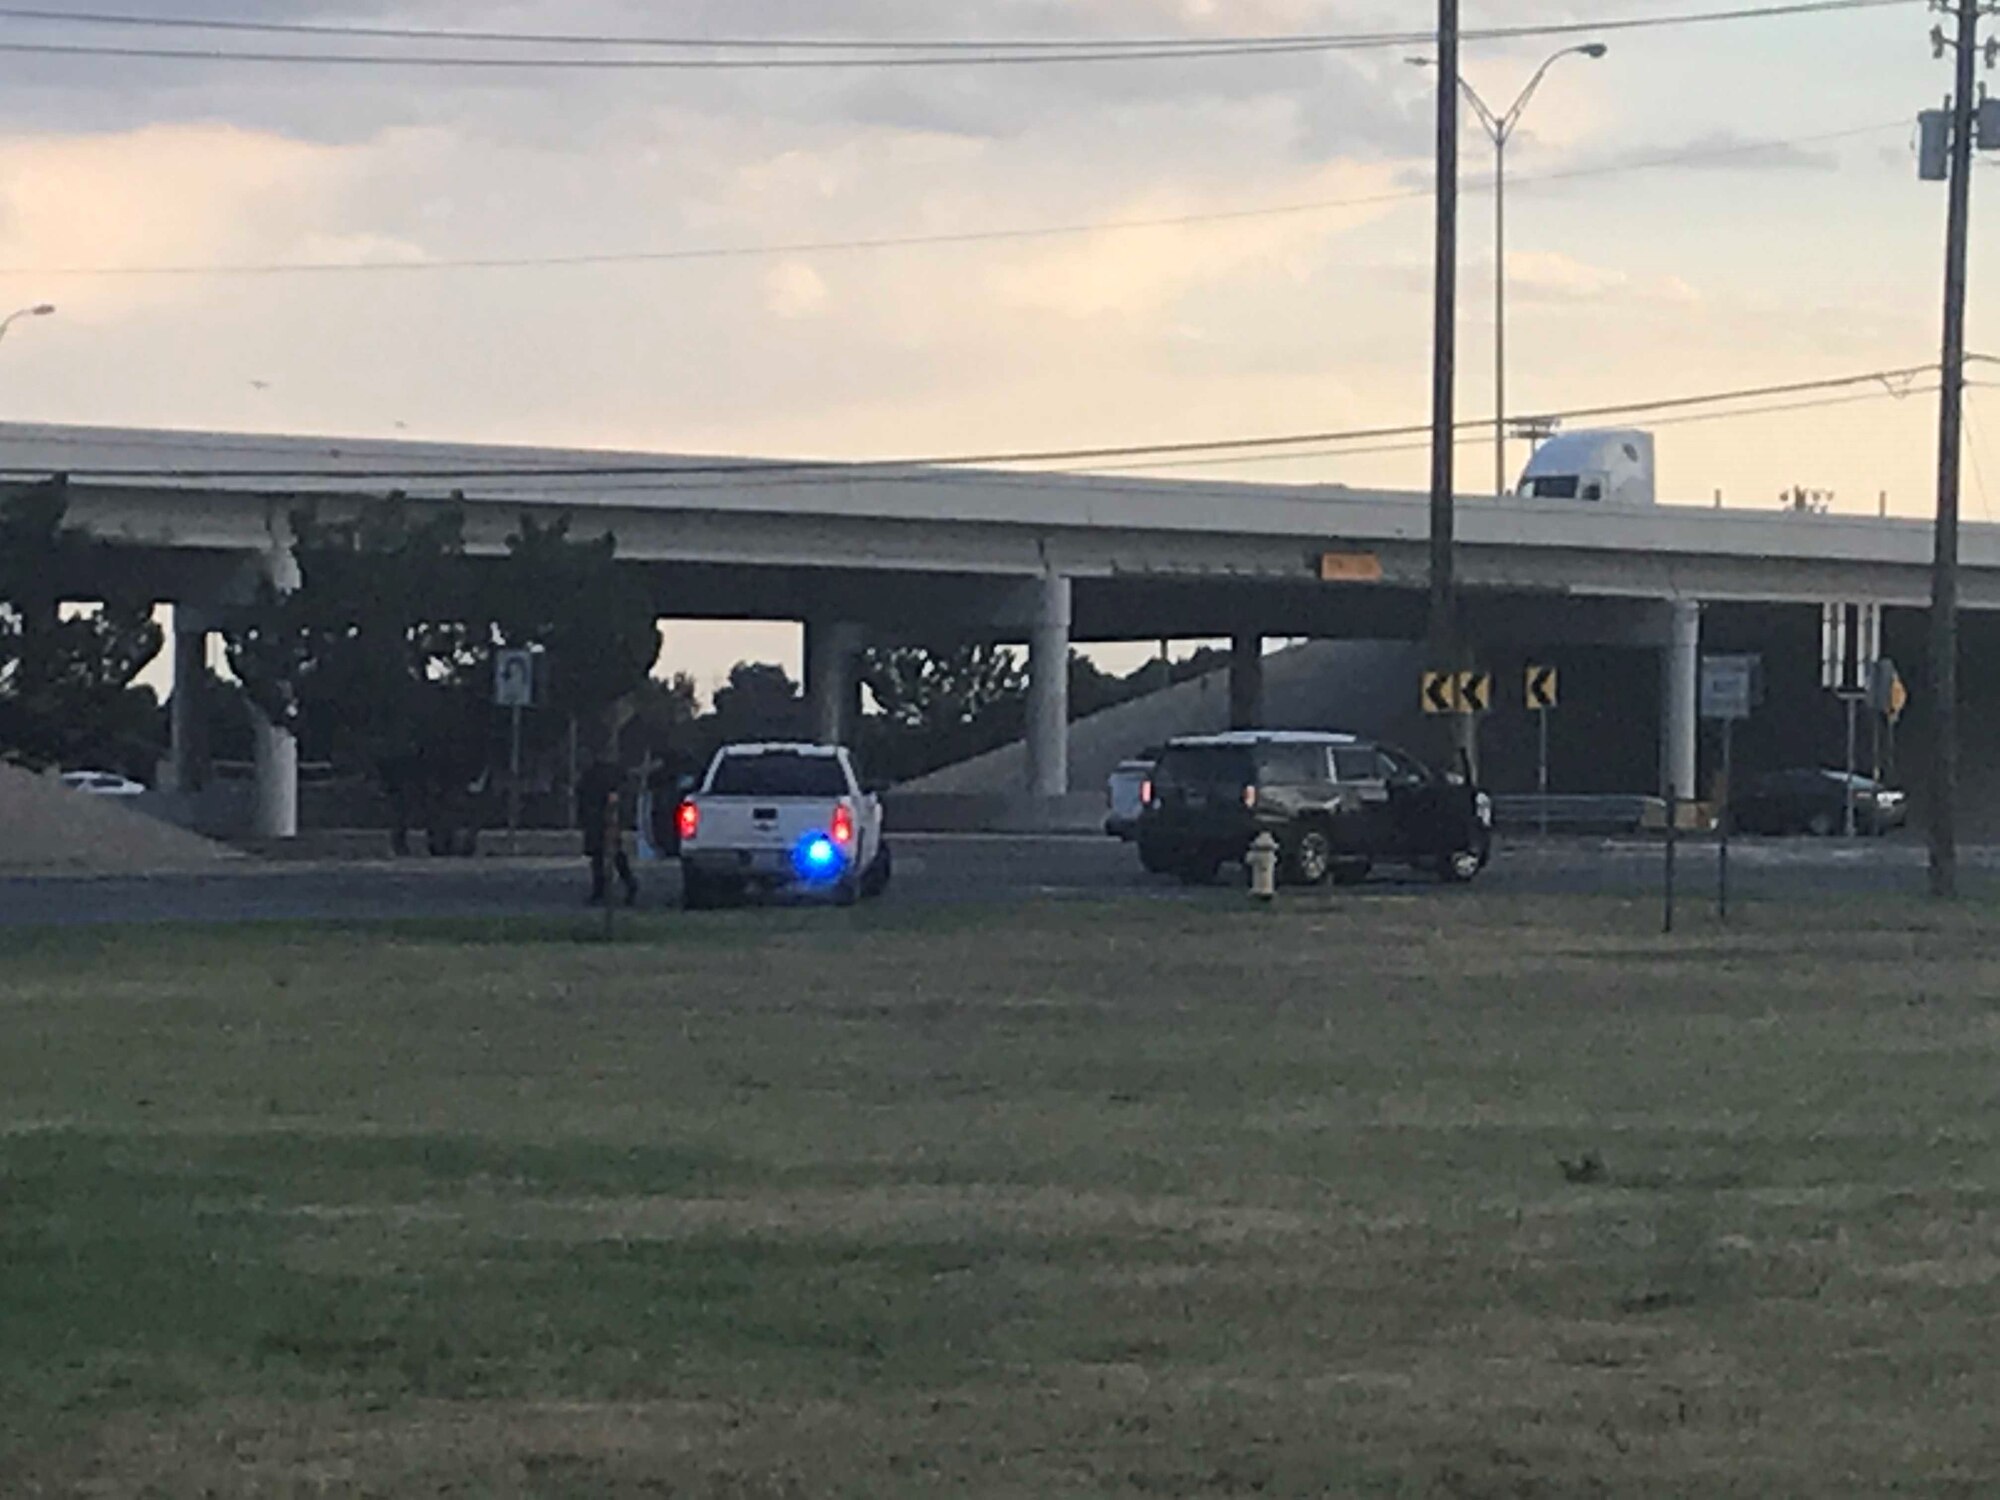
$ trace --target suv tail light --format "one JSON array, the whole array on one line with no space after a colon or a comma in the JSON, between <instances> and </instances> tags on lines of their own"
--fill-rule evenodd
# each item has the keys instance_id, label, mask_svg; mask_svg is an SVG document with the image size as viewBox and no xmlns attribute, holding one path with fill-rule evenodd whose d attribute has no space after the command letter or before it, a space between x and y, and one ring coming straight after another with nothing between
<instances>
[{"instance_id":1,"label":"suv tail light","mask_svg":"<svg viewBox=\"0 0 2000 1500\"><path fill-rule=\"evenodd\" d=\"M848 848L853 844L855 836L855 824L852 810L843 803L836 806L833 812L829 831L833 842L842 849Z\"/></svg>"},{"instance_id":2,"label":"suv tail light","mask_svg":"<svg viewBox=\"0 0 2000 1500\"><path fill-rule=\"evenodd\" d=\"M679 838L684 841L694 839L699 832L701 814L698 804L691 799L679 803L676 814L676 825Z\"/></svg>"},{"instance_id":3,"label":"suv tail light","mask_svg":"<svg viewBox=\"0 0 2000 1500\"><path fill-rule=\"evenodd\" d=\"M1155 789L1151 778L1141 781L1139 793L1139 802L1142 807L1151 807L1155 805Z\"/></svg>"},{"instance_id":4,"label":"suv tail light","mask_svg":"<svg viewBox=\"0 0 2000 1500\"><path fill-rule=\"evenodd\" d=\"M1242 803L1245 809L1254 810L1258 804L1258 789L1254 784L1244 785L1242 792Z\"/></svg>"}]
</instances>

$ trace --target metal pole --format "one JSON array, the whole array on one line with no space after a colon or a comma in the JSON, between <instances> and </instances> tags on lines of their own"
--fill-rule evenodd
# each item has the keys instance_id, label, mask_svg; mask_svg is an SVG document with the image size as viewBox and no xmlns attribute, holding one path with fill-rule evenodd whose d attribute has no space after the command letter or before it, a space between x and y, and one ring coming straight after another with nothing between
<instances>
[{"instance_id":1,"label":"metal pole","mask_svg":"<svg viewBox=\"0 0 2000 1500\"><path fill-rule=\"evenodd\" d=\"M1957 814L1959 767L1958 719L1959 495L1964 382L1965 326L1975 82L1980 5L1977 0L1958 0L1956 62L1941 381L1938 486L1931 621L1931 683L1935 718L1930 830L1929 879L1932 895L1950 900L1958 895Z\"/></svg>"},{"instance_id":2,"label":"metal pole","mask_svg":"<svg viewBox=\"0 0 2000 1500\"><path fill-rule=\"evenodd\" d=\"M622 821L620 808L621 794L619 789L614 788L607 800L604 814L603 845L606 880L605 884L603 926L605 940L609 942L615 938L615 908L617 904L609 889L610 880L617 870L617 862L622 853Z\"/></svg>"},{"instance_id":3,"label":"metal pole","mask_svg":"<svg viewBox=\"0 0 2000 1500\"><path fill-rule=\"evenodd\" d=\"M1538 789L1540 801L1540 833L1545 840L1550 831L1549 791L1549 763L1550 709L1538 709L1539 729Z\"/></svg>"},{"instance_id":4,"label":"metal pole","mask_svg":"<svg viewBox=\"0 0 2000 1500\"><path fill-rule=\"evenodd\" d=\"M1436 218L1434 256L1434 328L1430 498L1429 590L1428 638L1434 669L1455 671L1462 667L1455 573L1454 454L1457 273L1460 0L1438 0L1436 183ZM1453 715L1456 750L1464 751L1466 727Z\"/></svg>"},{"instance_id":5,"label":"metal pole","mask_svg":"<svg viewBox=\"0 0 2000 1500\"><path fill-rule=\"evenodd\" d=\"M1506 352L1505 307L1506 283L1505 254L1505 157L1507 134L1495 135L1495 193L1496 215L1495 244L1495 494L1499 498L1507 493L1506 453Z\"/></svg>"},{"instance_id":6,"label":"metal pole","mask_svg":"<svg viewBox=\"0 0 2000 1500\"><path fill-rule=\"evenodd\" d=\"M1665 795L1666 835L1664 866L1664 902L1663 933L1670 934L1674 932L1676 868L1679 813L1679 797L1670 777Z\"/></svg>"},{"instance_id":7,"label":"metal pole","mask_svg":"<svg viewBox=\"0 0 2000 1500\"><path fill-rule=\"evenodd\" d=\"M1844 783L1844 836L1849 839L1856 837L1856 801L1854 787L1857 757L1857 722L1858 700L1852 693L1845 695L1847 713L1846 738L1846 779Z\"/></svg>"},{"instance_id":8,"label":"metal pole","mask_svg":"<svg viewBox=\"0 0 2000 1500\"><path fill-rule=\"evenodd\" d=\"M1722 807L1716 816L1716 916L1725 922L1730 921L1730 807L1736 788L1736 720L1727 717L1722 723Z\"/></svg>"},{"instance_id":9,"label":"metal pole","mask_svg":"<svg viewBox=\"0 0 2000 1500\"><path fill-rule=\"evenodd\" d=\"M508 850L510 857L518 855L522 734L522 706L517 702L511 707L510 768L508 802Z\"/></svg>"}]
</instances>

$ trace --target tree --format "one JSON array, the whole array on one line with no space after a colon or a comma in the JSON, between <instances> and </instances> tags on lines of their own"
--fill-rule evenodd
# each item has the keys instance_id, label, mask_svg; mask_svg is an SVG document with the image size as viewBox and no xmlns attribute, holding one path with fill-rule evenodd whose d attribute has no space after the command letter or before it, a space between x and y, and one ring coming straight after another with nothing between
<instances>
[{"instance_id":1,"label":"tree","mask_svg":"<svg viewBox=\"0 0 2000 1500\"><path fill-rule=\"evenodd\" d=\"M1019 735L1025 718L1027 675L1017 653L1003 647L982 644L936 649L913 647L876 648L863 653L859 674L881 712L878 720L863 726L867 761L874 772L892 780L905 780L1001 746Z\"/></svg>"},{"instance_id":2,"label":"tree","mask_svg":"<svg viewBox=\"0 0 2000 1500\"><path fill-rule=\"evenodd\" d=\"M799 687L782 667L769 663L739 663L731 669L727 682L713 694L713 716L724 739L778 738L799 735L803 730L803 707Z\"/></svg>"},{"instance_id":3,"label":"tree","mask_svg":"<svg viewBox=\"0 0 2000 1500\"><path fill-rule=\"evenodd\" d=\"M288 593L266 583L226 631L230 661L251 699L271 720L377 779L392 805L399 849L409 828L421 822L436 847L465 843L458 830L474 816L469 800L487 783L499 723L491 703L494 653L501 648L539 646L548 654L547 692L528 722L546 742L571 718L604 718L646 680L661 647L656 613L645 579L617 562L615 538L573 541L567 519L544 525L524 516L503 560L480 564L464 554L461 507L419 508L393 494L346 521L325 523L309 512L293 518L299 585Z\"/></svg>"},{"instance_id":4,"label":"tree","mask_svg":"<svg viewBox=\"0 0 2000 1500\"><path fill-rule=\"evenodd\" d=\"M57 480L17 493L0 506L0 759L38 769L96 756L130 763L136 746L149 740L157 703L149 689L133 687L137 675L159 654L164 637L152 617L152 601L136 593L104 589L106 549L85 534L63 524L67 511L66 482ZM85 589L103 595L95 608L64 609L73 591Z\"/></svg>"},{"instance_id":5,"label":"tree","mask_svg":"<svg viewBox=\"0 0 2000 1500\"><path fill-rule=\"evenodd\" d=\"M1025 698L1028 676L1017 654L1001 646L974 644L942 649L911 647L875 648L862 653L860 675L884 716L894 725L911 730L940 732L984 722L999 708L1021 704Z\"/></svg>"},{"instance_id":6,"label":"tree","mask_svg":"<svg viewBox=\"0 0 2000 1500\"><path fill-rule=\"evenodd\" d=\"M352 520L325 524L308 511L293 518L299 585L289 592L263 582L251 604L235 612L224 632L230 664L251 702L273 722L324 748L335 760L367 769L391 799L400 849L407 829L421 819L437 848L465 814L461 802L486 763L492 629L482 618L463 555L462 518L456 507L420 514L399 494L367 506Z\"/></svg>"},{"instance_id":7,"label":"tree","mask_svg":"<svg viewBox=\"0 0 2000 1500\"><path fill-rule=\"evenodd\" d=\"M492 571L488 584L495 644L510 647L540 646L547 654L549 670L541 723L550 727L569 720L600 720L647 684L662 647L657 611L644 576L617 562L615 538L608 533L593 541L572 541L568 517L545 526L524 515L518 532L508 539L508 556Z\"/></svg>"},{"instance_id":8,"label":"tree","mask_svg":"<svg viewBox=\"0 0 2000 1500\"><path fill-rule=\"evenodd\" d=\"M699 717L699 694L695 679L687 672L676 672L670 679L650 679L629 697L632 710L630 724L647 754L678 769L684 769L696 756L694 726Z\"/></svg>"}]
</instances>

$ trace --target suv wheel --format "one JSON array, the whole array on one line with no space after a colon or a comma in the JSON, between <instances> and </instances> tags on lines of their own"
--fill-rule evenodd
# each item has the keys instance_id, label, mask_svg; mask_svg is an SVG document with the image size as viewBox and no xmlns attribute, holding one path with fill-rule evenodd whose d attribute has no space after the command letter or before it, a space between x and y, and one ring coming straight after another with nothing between
<instances>
[{"instance_id":1,"label":"suv wheel","mask_svg":"<svg viewBox=\"0 0 2000 1500\"><path fill-rule=\"evenodd\" d=\"M1806 832L1815 837L1831 837L1839 830L1835 814L1822 810L1812 813L1806 824Z\"/></svg>"},{"instance_id":2,"label":"suv wheel","mask_svg":"<svg viewBox=\"0 0 2000 1500\"><path fill-rule=\"evenodd\" d=\"M1175 872L1182 884L1193 886L1213 885L1219 873L1221 860L1211 857L1191 857L1184 860L1176 867Z\"/></svg>"},{"instance_id":3,"label":"suv wheel","mask_svg":"<svg viewBox=\"0 0 2000 1500\"><path fill-rule=\"evenodd\" d=\"M1452 852L1442 857L1439 862L1440 877L1447 883L1462 884L1471 882L1480 872L1483 862L1476 851L1468 849Z\"/></svg>"},{"instance_id":4,"label":"suv wheel","mask_svg":"<svg viewBox=\"0 0 2000 1500\"><path fill-rule=\"evenodd\" d=\"M1141 865L1145 872L1152 875L1162 875L1172 873L1175 867L1163 850L1151 842L1141 839L1138 843L1138 852Z\"/></svg>"},{"instance_id":5,"label":"suv wheel","mask_svg":"<svg viewBox=\"0 0 2000 1500\"><path fill-rule=\"evenodd\" d=\"M1318 886L1325 883L1333 867L1333 849L1331 837L1325 828L1315 825L1306 825L1287 839L1284 855L1284 873L1288 883L1306 886Z\"/></svg>"}]
</instances>

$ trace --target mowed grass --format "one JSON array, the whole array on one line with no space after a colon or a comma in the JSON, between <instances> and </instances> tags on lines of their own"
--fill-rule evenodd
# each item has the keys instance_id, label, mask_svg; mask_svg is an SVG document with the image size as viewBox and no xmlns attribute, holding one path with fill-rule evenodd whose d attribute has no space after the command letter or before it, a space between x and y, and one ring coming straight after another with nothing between
<instances>
[{"instance_id":1,"label":"mowed grass","mask_svg":"<svg viewBox=\"0 0 2000 1500\"><path fill-rule=\"evenodd\" d=\"M0 1494L509 1496L1988 1495L2000 1488L2000 928L1979 911L1760 905L1741 928L1661 938L1647 908L1427 890L1306 896L1257 913L1234 897L947 912L774 912L643 919L610 947L565 924L6 936L0 947Z\"/></svg>"}]
</instances>

